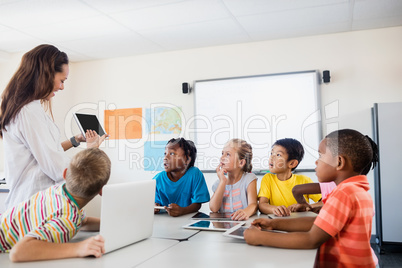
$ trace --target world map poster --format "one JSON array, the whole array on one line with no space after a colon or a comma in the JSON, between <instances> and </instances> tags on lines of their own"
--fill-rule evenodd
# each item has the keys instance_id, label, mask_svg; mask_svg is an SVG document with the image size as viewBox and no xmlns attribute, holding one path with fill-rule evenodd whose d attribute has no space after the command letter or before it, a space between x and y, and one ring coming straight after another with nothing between
<instances>
[{"instance_id":1,"label":"world map poster","mask_svg":"<svg viewBox=\"0 0 402 268\"><path fill-rule=\"evenodd\" d=\"M161 107L157 107L155 108L146 108L146 120L148 127L148 134L153 135L162 135L171 134L175 136L179 135L182 131L181 108Z\"/></svg>"}]
</instances>

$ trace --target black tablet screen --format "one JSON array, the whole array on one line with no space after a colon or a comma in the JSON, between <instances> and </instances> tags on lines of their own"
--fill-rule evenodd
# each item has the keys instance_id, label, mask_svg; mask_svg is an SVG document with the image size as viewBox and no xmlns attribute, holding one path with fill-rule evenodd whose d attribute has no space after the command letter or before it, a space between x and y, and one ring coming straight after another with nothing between
<instances>
[{"instance_id":1,"label":"black tablet screen","mask_svg":"<svg viewBox=\"0 0 402 268\"><path fill-rule=\"evenodd\" d=\"M80 124L82 127L85 134L87 130L93 130L97 132L100 136L103 136L105 134L96 116L94 115L86 114L82 114L76 113L77 118L80 123Z\"/></svg>"}]
</instances>

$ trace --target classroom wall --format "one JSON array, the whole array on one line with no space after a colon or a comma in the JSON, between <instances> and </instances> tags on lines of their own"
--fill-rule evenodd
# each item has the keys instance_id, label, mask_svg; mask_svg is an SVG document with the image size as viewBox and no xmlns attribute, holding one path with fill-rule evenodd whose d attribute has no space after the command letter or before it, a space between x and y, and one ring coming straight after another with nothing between
<instances>
[{"instance_id":1,"label":"classroom wall","mask_svg":"<svg viewBox=\"0 0 402 268\"><path fill-rule=\"evenodd\" d=\"M18 67L20 62L21 56L20 54L15 54L6 59L2 61L0 57L0 93L2 93L4 89L7 85L10 79ZM0 139L0 179L3 178L4 163L4 159L3 146L2 139Z\"/></svg>"},{"instance_id":2,"label":"classroom wall","mask_svg":"<svg viewBox=\"0 0 402 268\"><path fill-rule=\"evenodd\" d=\"M75 123L71 121L71 111L78 108L86 108L90 111L97 107L110 109L134 108L138 107L147 108L156 103L165 103L182 107L184 115L188 120L193 114L194 94L184 95L181 91L181 84L197 80L311 70L331 70L331 83L321 85L322 110L327 112L323 114L323 135L335 128L352 128L372 136L371 117L370 110L374 102L395 102L402 101L402 54L400 50L402 46L402 27L380 29L314 36L203 48L104 60L75 63L70 63L70 75L65 84L65 90L56 94L54 101L54 114L56 122L66 138L72 133L78 133ZM155 173L146 172L138 168L129 158L131 153L141 150L133 147L141 143L134 141L125 144L108 141L102 146L112 159L112 181L152 178ZM0 81L3 89L16 65L16 56L9 62L0 62ZM215 174L205 174L209 185L215 180ZM374 187L372 171L368 175L371 186ZM272 101L279 101L286 105L286 99L276 100L267 100L267 105ZM312 178L316 180L314 173L308 173ZM69 154L73 155L77 150L70 150ZM373 187L370 191L374 199Z\"/></svg>"}]
</instances>

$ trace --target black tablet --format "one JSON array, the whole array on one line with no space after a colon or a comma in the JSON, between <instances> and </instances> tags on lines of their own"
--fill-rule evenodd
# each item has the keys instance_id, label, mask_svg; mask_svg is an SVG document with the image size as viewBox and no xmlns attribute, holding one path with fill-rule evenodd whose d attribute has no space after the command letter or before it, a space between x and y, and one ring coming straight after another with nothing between
<instances>
[{"instance_id":1,"label":"black tablet","mask_svg":"<svg viewBox=\"0 0 402 268\"><path fill-rule=\"evenodd\" d=\"M87 130L93 130L97 132L100 136L102 136L106 133L100 123L96 115L89 114L73 113L74 117L80 129L80 130L84 137L86 137L85 134Z\"/></svg>"},{"instance_id":2,"label":"black tablet","mask_svg":"<svg viewBox=\"0 0 402 268\"><path fill-rule=\"evenodd\" d=\"M199 212L195 214L191 219L198 220L225 220L230 221L231 219L231 214L233 213L214 213L212 212L208 214L206 214L202 212Z\"/></svg>"},{"instance_id":3,"label":"black tablet","mask_svg":"<svg viewBox=\"0 0 402 268\"><path fill-rule=\"evenodd\" d=\"M201 221L196 221L183 226L183 228L190 229L202 230L215 231L226 231L234 227L235 226L242 225L246 222L223 221L208 221L199 220Z\"/></svg>"}]
</instances>

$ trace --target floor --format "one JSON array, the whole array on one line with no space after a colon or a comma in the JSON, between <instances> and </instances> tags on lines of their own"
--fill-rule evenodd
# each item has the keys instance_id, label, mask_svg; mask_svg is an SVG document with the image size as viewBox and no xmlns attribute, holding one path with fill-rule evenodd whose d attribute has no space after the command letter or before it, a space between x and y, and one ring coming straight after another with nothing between
<instances>
[{"instance_id":1,"label":"floor","mask_svg":"<svg viewBox=\"0 0 402 268\"><path fill-rule=\"evenodd\" d=\"M376 254L379 261L379 267L383 268L387 268L402 267L402 245L396 245L398 246L392 245L384 245L382 254L379 254L377 248L378 248L376 244L371 244Z\"/></svg>"}]
</instances>

